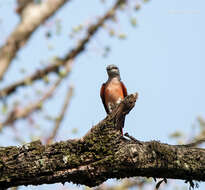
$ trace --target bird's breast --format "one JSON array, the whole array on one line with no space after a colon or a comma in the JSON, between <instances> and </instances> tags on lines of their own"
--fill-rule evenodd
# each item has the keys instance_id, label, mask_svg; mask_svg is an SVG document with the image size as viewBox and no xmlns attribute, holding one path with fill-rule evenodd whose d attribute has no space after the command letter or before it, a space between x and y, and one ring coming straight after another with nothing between
<instances>
[{"instance_id":1,"label":"bird's breast","mask_svg":"<svg viewBox=\"0 0 205 190\"><path fill-rule=\"evenodd\" d=\"M120 81L119 83L112 83L112 82L108 84L105 89L105 101L106 103L111 102L115 104L121 103L119 102L123 99L124 99L123 89L122 89Z\"/></svg>"}]
</instances>

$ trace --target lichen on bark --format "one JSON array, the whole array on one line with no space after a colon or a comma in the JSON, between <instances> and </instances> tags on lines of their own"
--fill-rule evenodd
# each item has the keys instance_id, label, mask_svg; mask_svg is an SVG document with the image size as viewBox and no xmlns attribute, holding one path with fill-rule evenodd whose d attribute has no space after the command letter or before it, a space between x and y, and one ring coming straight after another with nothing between
<instances>
[{"instance_id":1,"label":"lichen on bark","mask_svg":"<svg viewBox=\"0 0 205 190\"><path fill-rule=\"evenodd\" d=\"M20 147L0 147L0 186L5 188L22 185L34 185L47 184L61 182L61 183L70 182L86 185L90 187L96 186L111 178L120 178L138 176L164 178L181 179L189 181L194 180L205 181L205 150L198 148L164 144L156 141L144 142L139 142L132 139L131 140L121 136L121 132L120 128L123 127L120 118L125 117L134 106L137 96L135 93L125 98L123 102L109 115L97 125L92 127L88 133L83 137L79 139L68 140L63 142L59 142L49 145L42 145L40 141L31 142Z\"/></svg>"}]
</instances>

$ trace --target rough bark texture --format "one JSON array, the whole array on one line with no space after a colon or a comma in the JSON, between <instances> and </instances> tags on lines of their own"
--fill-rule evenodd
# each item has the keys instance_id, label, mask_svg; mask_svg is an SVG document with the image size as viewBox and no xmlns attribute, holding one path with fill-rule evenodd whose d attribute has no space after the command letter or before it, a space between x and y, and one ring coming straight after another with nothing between
<instances>
[{"instance_id":1,"label":"rough bark texture","mask_svg":"<svg viewBox=\"0 0 205 190\"><path fill-rule=\"evenodd\" d=\"M12 34L9 37L5 45L0 48L0 81L3 77L3 76L12 60L16 55L17 51L26 43L30 36L42 23L56 12L59 8L65 4L68 0L48 0L44 2L39 4L38 4L31 2L22 10L21 19L21 21L14 30Z\"/></svg>"},{"instance_id":2,"label":"rough bark texture","mask_svg":"<svg viewBox=\"0 0 205 190\"><path fill-rule=\"evenodd\" d=\"M0 187L9 187L23 185L31 185L47 184L59 182L72 182L78 184L83 184L92 187L100 184L110 178L120 178L138 176L166 178L205 181L205 149L194 148L183 146L171 145L160 143L156 141L136 143L136 141L127 139L121 136L120 129L122 127L121 120L134 106L138 94L132 94L127 97L115 110L102 121L91 129L83 138L61 142L50 145L43 145L38 141L27 144L21 147L0 147Z\"/></svg>"}]
</instances>

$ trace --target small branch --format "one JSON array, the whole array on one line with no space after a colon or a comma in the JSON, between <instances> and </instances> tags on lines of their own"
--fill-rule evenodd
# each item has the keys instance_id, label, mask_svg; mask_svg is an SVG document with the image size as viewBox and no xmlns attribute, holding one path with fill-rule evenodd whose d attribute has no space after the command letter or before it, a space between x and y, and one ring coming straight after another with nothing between
<instances>
[{"instance_id":1,"label":"small branch","mask_svg":"<svg viewBox=\"0 0 205 190\"><path fill-rule=\"evenodd\" d=\"M26 78L11 85L1 90L0 91L0 98L7 97L12 93L20 86L24 86L28 84L28 80L30 82L41 79L41 78L49 73L53 72L57 72L59 71L59 67L65 64L66 62L75 58L84 50L86 45L91 39L101 26L109 19L113 18L114 15L121 3L125 3L127 1L125 0L117 0L113 7L102 17L99 19L97 23L90 26L87 31L87 34L84 39L81 40L76 47L71 50L63 59L58 58L54 64L50 65L43 69L37 71L30 76L26 77ZM1 64L1 60L0 62ZM1 77L1 73L0 75Z\"/></svg>"},{"instance_id":2,"label":"small branch","mask_svg":"<svg viewBox=\"0 0 205 190\"><path fill-rule=\"evenodd\" d=\"M2 130L4 126L10 125L14 123L16 120L20 119L25 118L32 113L37 110L41 108L44 102L48 99L52 97L56 89L60 84L65 77L69 74L71 70L71 66L72 62L71 61L66 63L68 64L65 67L65 74L62 78L61 75L58 80L55 83L43 97L35 103L29 105L23 108L16 108L12 111L4 122L0 123L0 131Z\"/></svg>"},{"instance_id":3,"label":"small branch","mask_svg":"<svg viewBox=\"0 0 205 190\"><path fill-rule=\"evenodd\" d=\"M13 187L9 190L18 190L18 187Z\"/></svg>"},{"instance_id":4,"label":"small branch","mask_svg":"<svg viewBox=\"0 0 205 190\"><path fill-rule=\"evenodd\" d=\"M135 138L131 136L127 133L126 133L123 135L129 138L134 141L134 142L142 145L142 143L138 140Z\"/></svg>"},{"instance_id":5,"label":"small branch","mask_svg":"<svg viewBox=\"0 0 205 190\"><path fill-rule=\"evenodd\" d=\"M185 144L177 145L175 146L189 147L197 147L199 145L204 143L205 141L205 139L199 139L191 143Z\"/></svg>"},{"instance_id":6,"label":"small branch","mask_svg":"<svg viewBox=\"0 0 205 190\"><path fill-rule=\"evenodd\" d=\"M203 118L199 116L197 119L200 125L200 126L205 127L205 122L204 118Z\"/></svg>"},{"instance_id":7,"label":"small branch","mask_svg":"<svg viewBox=\"0 0 205 190\"><path fill-rule=\"evenodd\" d=\"M59 8L65 4L68 0L46 0L48 1L44 1L41 3L37 4L33 2L29 2L21 11L23 11L21 15L21 21L17 26L9 37L5 44L0 48L0 80L3 78L4 74L7 70L12 60L16 55L16 54L20 48L24 46L24 45L28 40L31 35L43 22L55 13Z\"/></svg>"},{"instance_id":8,"label":"small branch","mask_svg":"<svg viewBox=\"0 0 205 190\"><path fill-rule=\"evenodd\" d=\"M65 114L65 113L70 102L71 98L73 95L73 87L71 86L68 90L64 103L62 110L59 116L56 121L56 123L51 135L48 139L46 144L51 144L54 139L55 138L60 127L60 125L64 118Z\"/></svg>"},{"instance_id":9,"label":"small branch","mask_svg":"<svg viewBox=\"0 0 205 190\"><path fill-rule=\"evenodd\" d=\"M34 0L17 0L17 4L16 13L19 13L17 14L22 15L22 13L28 5L32 3Z\"/></svg>"}]
</instances>

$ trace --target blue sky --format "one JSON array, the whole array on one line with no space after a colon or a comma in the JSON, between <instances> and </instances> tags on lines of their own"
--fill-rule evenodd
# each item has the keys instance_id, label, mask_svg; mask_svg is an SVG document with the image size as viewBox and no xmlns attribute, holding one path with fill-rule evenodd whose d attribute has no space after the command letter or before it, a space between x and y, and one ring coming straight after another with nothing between
<instances>
[{"instance_id":1,"label":"blue sky","mask_svg":"<svg viewBox=\"0 0 205 190\"><path fill-rule=\"evenodd\" d=\"M205 79L205 56L204 52L205 46L205 28L204 24L205 12L204 10L205 4L204 0L169 0L165 1L161 0L155 1L153 0L143 5L140 11L136 13L119 13L120 25L115 27L128 35L125 40L120 40L115 37L111 38L104 29L100 30L87 47L86 52L82 54L75 60L72 73L55 95L54 100L49 102L45 105L45 111L53 114L58 113L64 97L67 88L69 84L75 84L75 93L59 134L57 140L63 140L83 136L92 126L96 124L106 116L99 94L101 84L107 80L106 70L105 69L108 64L115 64L119 66L121 73L121 78L126 85L129 93L138 92L139 98L135 107L126 118L125 131L143 141L156 140L167 143L176 143L168 138L169 134L177 130L184 131L190 138L193 132L191 127L196 121L197 116L205 117L205 105L204 101L205 93L204 83ZM92 1L92 4L84 1L76 0L69 3L58 12L53 19L59 18L62 19L62 33L51 40L45 40L44 36L47 28L42 27L37 30L28 43L18 54L18 58L13 61L10 71L7 74L4 82L0 84L1 87L10 83L23 77L23 74L17 74L18 67L24 67L30 73L36 68L41 68L39 62L51 59L53 55L62 56L69 49L75 45L75 41L70 41L68 35L72 28L83 21L91 21L93 17L102 15L109 5L102 6L98 1ZM19 18L13 12L15 5L13 2L8 0L8 3L2 1L0 4L0 45L18 22ZM1 145L15 145L14 141L8 139L11 134L11 129L6 129L0 139ZM108 45L112 48L108 58L102 58L101 54L97 51L93 51L96 47L99 49ZM130 22L130 17L137 17L138 24L136 28L131 27ZM23 122L19 122L17 126L19 130L23 129L27 130L27 127L22 127ZM72 128L78 128L79 131L77 135L71 133ZM55 46L52 51L48 51L48 44ZM49 124L46 122L44 131L49 131ZM22 87L19 91L19 96L23 93L24 89ZM36 82L36 86L40 88L41 84ZM49 188L51 186L44 186L43 189ZM40 189L40 187L34 187L31 189ZM203 188L202 184L199 189Z\"/></svg>"}]
</instances>

